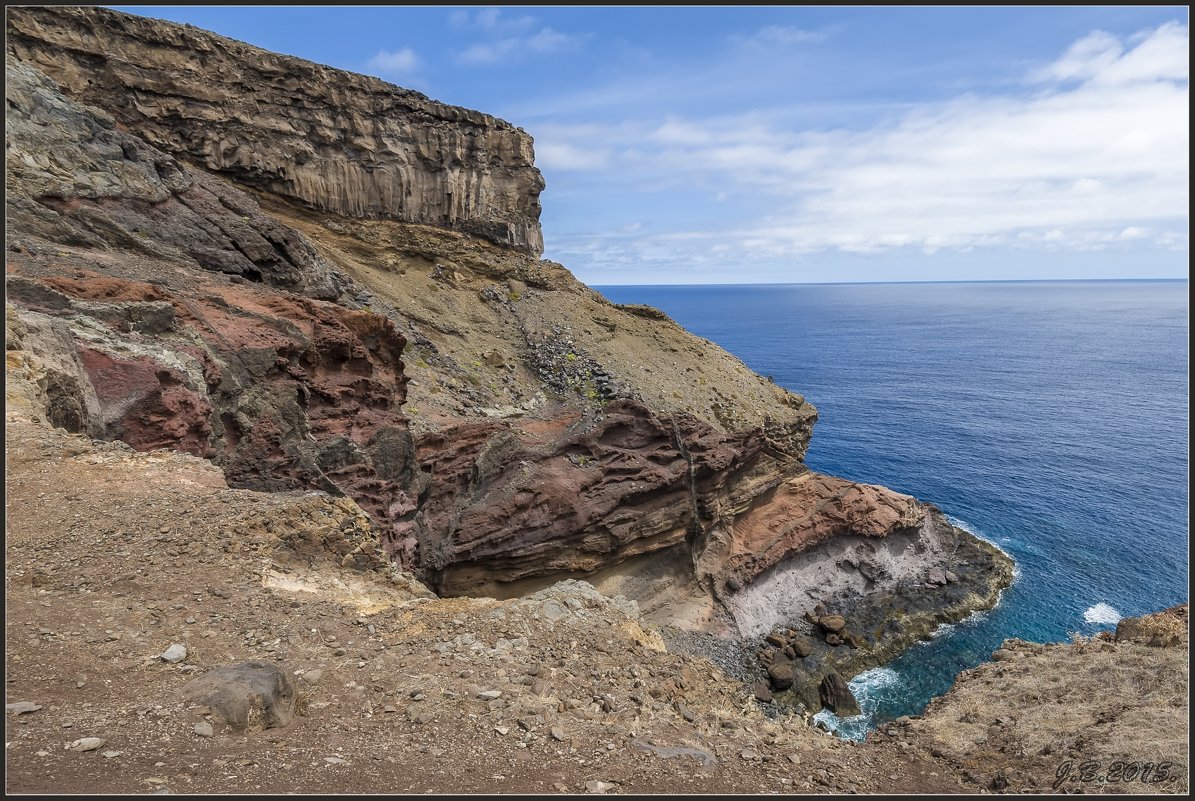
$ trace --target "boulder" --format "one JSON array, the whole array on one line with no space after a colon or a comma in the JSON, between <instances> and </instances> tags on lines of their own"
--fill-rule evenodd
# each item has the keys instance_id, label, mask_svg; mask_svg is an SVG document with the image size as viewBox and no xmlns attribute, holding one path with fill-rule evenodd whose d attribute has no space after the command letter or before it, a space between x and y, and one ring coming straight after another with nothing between
<instances>
[{"instance_id":1,"label":"boulder","mask_svg":"<svg viewBox=\"0 0 1195 801\"><path fill-rule=\"evenodd\" d=\"M184 644L178 643L174 643L167 648L164 652L159 655L159 658L166 662L175 663L183 661L188 655L188 649Z\"/></svg>"},{"instance_id":2,"label":"boulder","mask_svg":"<svg viewBox=\"0 0 1195 801\"><path fill-rule=\"evenodd\" d=\"M288 725L295 716L295 688L287 674L276 666L255 660L216 668L183 685L182 695L189 700L209 707L213 715L219 717L234 730L243 731L253 728L270 728Z\"/></svg>"},{"instance_id":3,"label":"boulder","mask_svg":"<svg viewBox=\"0 0 1195 801\"><path fill-rule=\"evenodd\" d=\"M852 716L861 714L861 710L845 679L838 672L831 672L824 677L819 687L819 695L823 705L837 715L844 717Z\"/></svg>"},{"instance_id":4,"label":"boulder","mask_svg":"<svg viewBox=\"0 0 1195 801\"><path fill-rule=\"evenodd\" d=\"M763 703L769 703L773 701L773 695L767 683L763 682L758 682L753 685L753 694L755 699Z\"/></svg>"},{"instance_id":5,"label":"boulder","mask_svg":"<svg viewBox=\"0 0 1195 801\"><path fill-rule=\"evenodd\" d=\"M807 657L812 653L813 645L811 641L805 637L796 637L790 641L790 647L793 651L796 658L803 658Z\"/></svg>"},{"instance_id":6,"label":"boulder","mask_svg":"<svg viewBox=\"0 0 1195 801\"><path fill-rule=\"evenodd\" d=\"M845 618L841 615L833 614L827 614L819 617L817 621L818 626L827 632L833 633L837 633L842 631L846 624Z\"/></svg>"},{"instance_id":7,"label":"boulder","mask_svg":"<svg viewBox=\"0 0 1195 801\"><path fill-rule=\"evenodd\" d=\"M787 661L782 661L772 665L768 668L768 672L773 688L782 691L791 688L795 680L796 671L792 663Z\"/></svg>"}]
</instances>

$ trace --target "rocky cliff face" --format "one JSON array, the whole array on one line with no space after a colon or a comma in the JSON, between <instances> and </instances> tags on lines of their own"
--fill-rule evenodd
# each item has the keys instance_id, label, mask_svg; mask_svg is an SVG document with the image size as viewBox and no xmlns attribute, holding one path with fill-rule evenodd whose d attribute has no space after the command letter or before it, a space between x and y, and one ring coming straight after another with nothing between
<instances>
[{"instance_id":1,"label":"rocky cliff face","mask_svg":"<svg viewBox=\"0 0 1195 801\"><path fill-rule=\"evenodd\" d=\"M95 8L22 8L7 12L9 51L47 74L71 94L105 110L155 147L250 186L295 199L317 209L351 217L383 218L450 227L534 254L542 253L539 197L544 181L533 163L532 137L489 115L442 104L379 80L264 51L187 26L172 25Z\"/></svg>"},{"instance_id":2,"label":"rocky cliff face","mask_svg":"<svg viewBox=\"0 0 1195 801\"><path fill-rule=\"evenodd\" d=\"M803 398L775 386L711 343L693 336L654 309L614 306L554 263L539 260L536 198L540 185L525 135L485 115L447 107L369 79L270 54L189 28L93 9L11 9L7 69L8 297L41 401L55 424L145 450L166 446L212 459L235 486L266 490L315 489L351 497L371 516L386 555L445 593L510 596L574 575L639 601L650 620L753 638L837 596L894 592L898 586L933 587L931 572L949 566L958 533L933 509L889 490L814 474L802 463L817 413ZM1007 576L998 553L987 553L961 581L987 604ZM437 194L459 176L476 196L443 220ZM388 169L404 189L392 198L372 179ZM238 113L251 88L261 113Z\"/></svg>"}]
</instances>

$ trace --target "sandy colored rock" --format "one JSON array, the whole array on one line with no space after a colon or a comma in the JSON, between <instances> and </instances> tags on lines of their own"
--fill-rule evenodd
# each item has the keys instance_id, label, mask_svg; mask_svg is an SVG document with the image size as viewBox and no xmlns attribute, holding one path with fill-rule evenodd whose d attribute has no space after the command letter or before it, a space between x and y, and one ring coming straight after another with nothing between
<instances>
[{"instance_id":1,"label":"sandy colored rock","mask_svg":"<svg viewBox=\"0 0 1195 801\"><path fill-rule=\"evenodd\" d=\"M827 633L840 634L846 625L845 619L842 615L832 614L820 616L816 624Z\"/></svg>"},{"instance_id":2,"label":"sandy colored rock","mask_svg":"<svg viewBox=\"0 0 1195 801\"><path fill-rule=\"evenodd\" d=\"M378 217L454 228L538 255L543 250L539 198L545 182L533 163L532 137L508 123L479 112L438 103L421 94L379 80L272 53L188 26L90 8L26 7L7 16L10 45L21 59L37 66L86 103L100 106L156 147L257 188L289 197L321 210L352 217ZM256 109L252 116L242 114L248 103Z\"/></svg>"}]
</instances>

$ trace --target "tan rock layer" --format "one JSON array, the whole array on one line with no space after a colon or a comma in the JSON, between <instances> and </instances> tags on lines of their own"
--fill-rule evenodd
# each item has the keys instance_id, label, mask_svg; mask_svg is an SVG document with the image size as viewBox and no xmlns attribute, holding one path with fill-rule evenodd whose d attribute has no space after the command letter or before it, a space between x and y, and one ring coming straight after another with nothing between
<instances>
[{"instance_id":1,"label":"tan rock layer","mask_svg":"<svg viewBox=\"0 0 1195 801\"><path fill-rule=\"evenodd\" d=\"M21 7L7 10L9 52L45 71L71 95L103 108L156 147L252 186L301 201L314 208L352 217L385 218L454 228L536 255L543 251L539 197L545 183L533 163L532 138L520 129L489 115L432 101L423 95L376 79L269 52L192 27L95 8Z\"/></svg>"},{"instance_id":2,"label":"tan rock layer","mask_svg":"<svg viewBox=\"0 0 1195 801\"><path fill-rule=\"evenodd\" d=\"M735 520L733 543L725 561L724 574L734 588L745 584L789 555L807 550L829 539L848 535L881 538L895 531L909 530L919 525L926 515L926 508L910 496L900 494L881 486L863 484L812 472L806 472L781 484Z\"/></svg>"},{"instance_id":3,"label":"tan rock layer","mask_svg":"<svg viewBox=\"0 0 1195 801\"><path fill-rule=\"evenodd\" d=\"M464 129L509 132L491 118L441 106L370 80L267 54L188 29L95 10L25 9L10 18L10 47L103 111L67 98L40 72L8 56L9 291L51 359L41 373L50 416L74 430L125 440L138 449L171 447L214 459L235 485L265 490L311 488L350 496L372 516L387 555L451 593L484 593L532 579L605 570L654 554L691 567L683 580L707 595L747 586L787 557L844 535L883 538L914 525L920 508L906 496L809 473L801 461L817 413L804 400L767 382L711 343L693 337L656 312L614 307L561 268L460 235L387 221L300 227L277 197L261 201L171 154L181 154L253 186L301 199L277 174L311 162L290 136L326 143L333 134L301 127L327 115L332 96L376 136L447 141ZM439 419L413 437L401 407L407 396L406 334L418 344L420 403L438 404ZM253 169L209 157L206 143L229 132L264 144ZM530 168L530 151L506 153L500 137L480 150L495 177ZM248 122L222 101L252 85L265 110ZM419 157L449 171L465 157L438 145ZM383 274L340 266L386 255L395 261ZM482 406L505 392L523 397L515 414ZM386 105L370 91L410 105L398 131ZM344 172L327 186L351 194L363 191ZM484 360L472 353L478 340L492 340ZM372 163L363 144L351 162ZM291 68L312 81L292 86Z\"/></svg>"}]
</instances>

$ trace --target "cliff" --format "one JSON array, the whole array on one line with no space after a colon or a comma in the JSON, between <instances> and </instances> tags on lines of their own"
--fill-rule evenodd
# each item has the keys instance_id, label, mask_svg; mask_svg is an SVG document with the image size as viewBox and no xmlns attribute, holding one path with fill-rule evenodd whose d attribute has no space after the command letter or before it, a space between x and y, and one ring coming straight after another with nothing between
<instances>
[{"instance_id":1,"label":"cliff","mask_svg":"<svg viewBox=\"0 0 1195 801\"><path fill-rule=\"evenodd\" d=\"M576 576L641 603L647 621L754 645L773 628L796 625L822 601L869 626L826 663L818 654L805 667L814 682L831 663L846 672L914 641L924 625L992 604L1011 577L1008 558L948 524L936 509L890 490L812 473L802 462L817 414L813 407L651 308L613 305L554 262L538 260L537 196L541 185L526 135L486 115L441 105L380 82L272 54L189 28L101 10L45 7L8 11L8 297L46 416L57 426L142 449L172 448L212 460L234 487L266 491L316 490L351 499L369 515L384 556L443 594L512 597ZM250 91L259 111L242 113Z\"/></svg>"},{"instance_id":2,"label":"cliff","mask_svg":"<svg viewBox=\"0 0 1195 801\"><path fill-rule=\"evenodd\" d=\"M44 418L47 354L33 351L46 336L10 323L6 359L6 790L15 793L298 793L326 790L355 793L766 793L1186 792L1188 743L1185 609L1123 622L1116 637L1053 645L1009 642L920 717L886 723L864 743L846 743L775 707L756 704L749 690L705 659L665 649L633 600L601 595L584 582L566 581L517 599L439 598L380 558L374 521L350 499L317 492L259 492L229 487L224 472L209 461L173 449L139 452L120 440L105 442L53 428ZM194 677L214 680L221 666L247 663L280 667L290 679L295 718L284 727L234 730L213 706L186 697ZM1076 777L1054 786L1064 764ZM184 655L177 663L161 658L171 648Z\"/></svg>"},{"instance_id":3,"label":"cliff","mask_svg":"<svg viewBox=\"0 0 1195 801\"><path fill-rule=\"evenodd\" d=\"M351 217L382 218L449 227L536 255L544 250L539 221L542 177L533 164L532 139L525 132L491 116L431 101L421 94L374 79L251 47L189 26L172 25L97 8L24 8L8 13L8 51L47 74L71 94L105 110L156 148L252 187L292 198L317 209Z\"/></svg>"}]
</instances>

